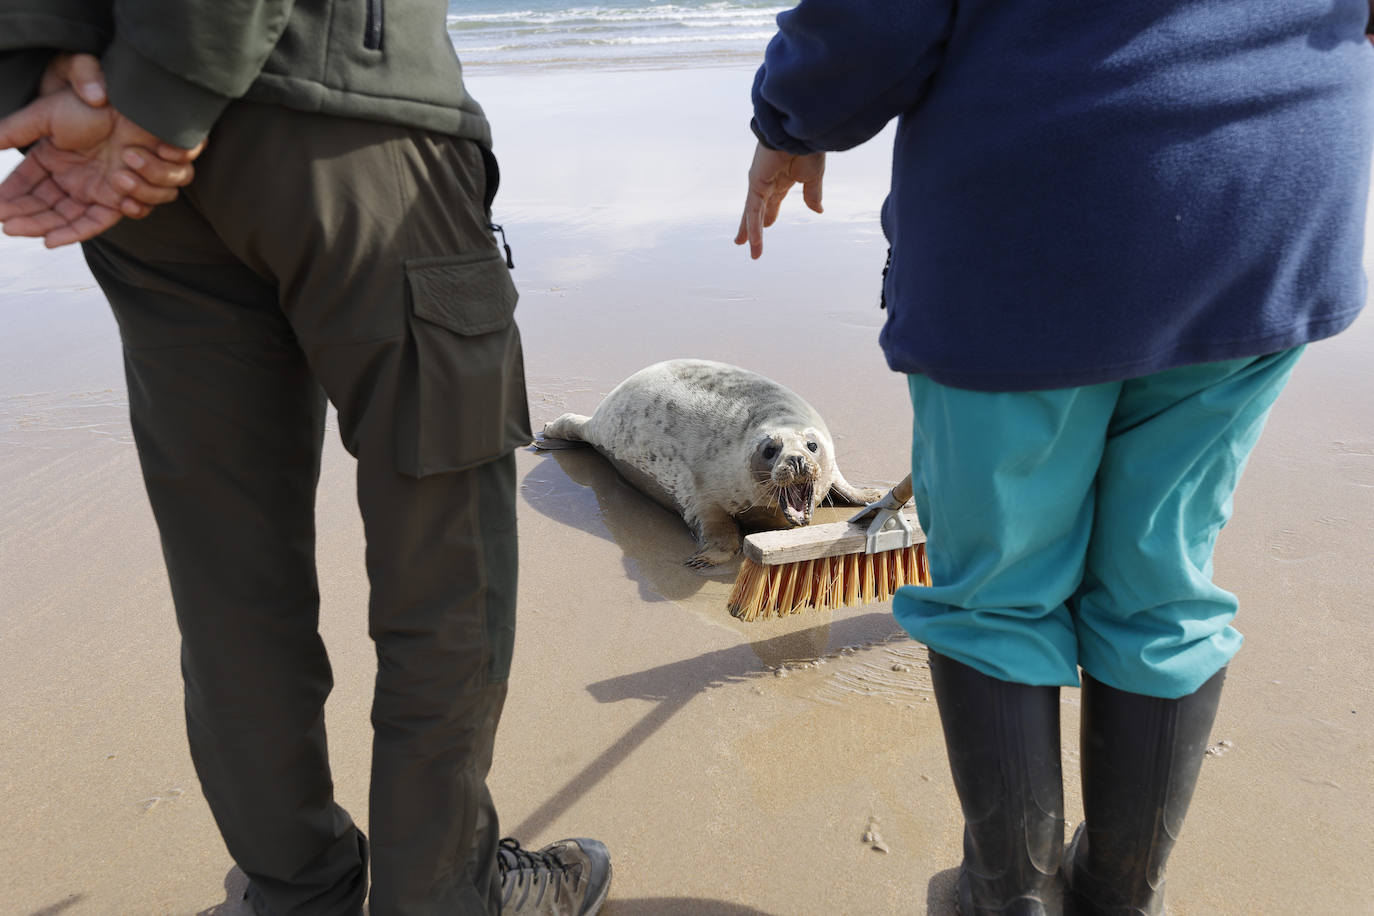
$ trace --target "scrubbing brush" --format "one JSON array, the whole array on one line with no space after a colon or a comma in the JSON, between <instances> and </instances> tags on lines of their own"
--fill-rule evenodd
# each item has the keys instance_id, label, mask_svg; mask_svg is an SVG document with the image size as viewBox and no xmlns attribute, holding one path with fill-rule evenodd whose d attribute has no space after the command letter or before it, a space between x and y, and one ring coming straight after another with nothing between
<instances>
[{"instance_id":1,"label":"scrubbing brush","mask_svg":"<svg viewBox=\"0 0 1374 916\"><path fill-rule=\"evenodd\" d=\"M868 506L848 521L789 530L758 532L744 538L742 565L727 604L731 614L745 621L794 614L806 609L822 610L889 600L898 588L910 584L930 585L924 538L914 514L902 510L913 494L909 475L878 502Z\"/></svg>"}]
</instances>

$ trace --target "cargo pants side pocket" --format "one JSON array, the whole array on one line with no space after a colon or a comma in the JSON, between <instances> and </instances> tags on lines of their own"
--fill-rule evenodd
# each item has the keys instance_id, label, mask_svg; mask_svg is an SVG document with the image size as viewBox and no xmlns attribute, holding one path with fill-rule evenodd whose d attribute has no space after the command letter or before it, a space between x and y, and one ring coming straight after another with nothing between
<instances>
[{"instance_id":1,"label":"cargo pants side pocket","mask_svg":"<svg viewBox=\"0 0 1374 916\"><path fill-rule=\"evenodd\" d=\"M501 254L494 248L461 255L407 260L405 264L410 330L415 360L412 409L398 414L397 470L415 478L482 465L531 441L521 342L514 315L518 294Z\"/></svg>"}]
</instances>

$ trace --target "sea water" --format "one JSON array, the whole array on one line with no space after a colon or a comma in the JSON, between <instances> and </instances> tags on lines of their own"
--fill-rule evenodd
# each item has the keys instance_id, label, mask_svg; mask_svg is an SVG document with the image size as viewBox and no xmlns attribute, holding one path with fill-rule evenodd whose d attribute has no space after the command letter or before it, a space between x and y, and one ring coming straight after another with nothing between
<instances>
[{"instance_id":1,"label":"sea water","mask_svg":"<svg viewBox=\"0 0 1374 916\"><path fill-rule=\"evenodd\" d=\"M449 0L448 32L465 67L486 69L575 67L654 67L697 66L761 60L764 48L776 29L775 16L788 6L772 0L619 0L576 2L549 0Z\"/></svg>"}]
</instances>

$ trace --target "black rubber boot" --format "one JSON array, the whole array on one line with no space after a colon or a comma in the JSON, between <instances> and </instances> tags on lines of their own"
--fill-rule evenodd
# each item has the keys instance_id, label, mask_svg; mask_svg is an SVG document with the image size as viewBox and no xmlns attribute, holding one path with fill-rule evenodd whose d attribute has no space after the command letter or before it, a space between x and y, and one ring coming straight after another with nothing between
<instances>
[{"instance_id":1,"label":"black rubber boot","mask_svg":"<svg viewBox=\"0 0 1374 916\"><path fill-rule=\"evenodd\" d=\"M1030 686L1002 681L932 652L929 661L953 778L965 820L964 855L958 886L958 904L961 915L1002 914L1009 916L1057 916L1063 912L1063 880L1060 873L1064 836L1059 720L1059 688Z\"/></svg>"},{"instance_id":2,"label":"black rubber boot","mask_svg":"<svg viewBox=\"0 0 1374 916\"><path fill-rule=\"evenodd\" d=\"M1225 674L1224 668L1190 695L1177 699L1163 699L1120 691L1083 674L1081 756L1085 823L1078 828L1066 857L1066 872L1077 916L1156 916L1164 912L1164 869L1183 822L1194 791L1218 705Z\"/></svg>"}]
</instances>

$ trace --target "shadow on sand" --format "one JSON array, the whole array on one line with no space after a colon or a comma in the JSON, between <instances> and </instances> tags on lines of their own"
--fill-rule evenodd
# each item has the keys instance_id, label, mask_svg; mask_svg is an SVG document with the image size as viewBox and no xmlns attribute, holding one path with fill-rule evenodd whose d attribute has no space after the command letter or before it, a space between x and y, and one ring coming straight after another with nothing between
<instances>
[{"instance_id":1,"label":"shadow on sand","mask_svg":"<svg viewBox=\"0 0 1374 916\"><path fill-rule=\"evenodd\" d=\"M694 571L683 564L697 550L694 535L681 518L631 486L604 457L591 448L537 452L542 458L521 482L521 494L532 508L559 523L615 543L623 552L622 560L627 577L638 584L641 599L648 602L685 600L695 594L711 579L732 579L737 569L733 564L706 575Z\"/></svg>"},{"instance_id":2,"label":"shadow on sand","mask_svg":"<svg viewBox=\"0 0 1374 916\"><path fill-rule=\"evenodd\" d=\"M927 916L957 916L958 912L956 904L956 890L959 871L958 868L950 868L939 872L932 876L928 884L926 910Z\"/></svg>"},{"instance_id":3,"label":"shadow on sand","mask_svg":"<svg viewBox=\"0 0 1374 916\"><path fill-rule=\"evenodd\" d=\"M82 894L71 894L62 900L55 903L32 912L29 916L56 916L79 904L85 899L86 895Z\"/></svg>"},{"instance_id":4,"label":"shadow on sand","mask_svg":"<svg viewBox=\"0 0 1374 916\"><path fill-rule=\"evenodd\" d=\"M613 703L631 699L652 701L656 705L620 738L559 789L547 801L510 832L515 836L539 836L559 817L610 774L693 699L707 691L769 675L772 668L789 662L814 659L825 654L831 645L870 642L890 636L893 628L891 616L883 612L846 618L766 639L744 644L642 671L593 683L587 689L599 703Z\"/></svg>"},{"instance_id":5,"label":"shadow on sand","mask_svg":"<svg viewBox=\"0 0 1374 916\"><path fill-rule=\"evenodd\" d=\"M766 911L743 905L701 898L640 898L623 900L609 899L600 912L602 916L775 916Z\"/></svg>"},{"instance_id":6,"label":"shadow on sand","mask_svg":"<svg viewBox=\"0 0 1374 916\"><path fill-rule=\"evenodd\" d=\"M711 899L681 897L663 898L608 899L600 912L604 916L779 916L753 907ZM248 878L235 866L224 878L225 901L198 912L195 916L253 916L252 907L243 897ZM36 912L30 916L53 916L82 901L82 896L74 895L59 903Z\"/></svg>"},{"instance_id":7,"label":"shadow on sand","mask_svg":"<svg viewBox=\"0 0 1374 916\"><path fill-rule=\"evenodd\" d=\"M200 911L195 916L253 916L252 906L245 898L248 881L247 876L236 865L227 872L224 881L225 901Z\"/></svg>"}]
</instances>

